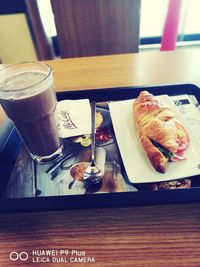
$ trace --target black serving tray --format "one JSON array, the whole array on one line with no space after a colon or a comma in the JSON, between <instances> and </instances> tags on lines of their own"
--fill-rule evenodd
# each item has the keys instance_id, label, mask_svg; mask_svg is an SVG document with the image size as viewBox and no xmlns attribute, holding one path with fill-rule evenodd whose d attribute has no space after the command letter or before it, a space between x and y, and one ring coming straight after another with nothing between
<instances>
[{"instance_id":1,"label":"black serving tray","mask_svg":"<svg viewBox=\"0 0 200 267\"><path fill-rule=\"evenodd\" d=\"M40 197L31 197L23 198L3 199L1 197L8 183L10 174L14 165L21 144L21 140L11 122L7 122L7 125L2 127L0 134L0 211L30 211L49 210L72 209L94 208L109 207L117 207L137 205L145 205L188 202L196 202L200 201L200 186L193 187L189 189L163 190L153 191L122 192L112 193L87 194L79 195L72 195ZM140 92L145 89L155 95L168 94L169 96L187 94L195 96L200 104L200 88L193 84L177 84L175 85L168 85L145 87L133 87L117 88L101 89L77 91L69 91L57 93L58 102L65 99L87 99L94 100L98 102L131 99L137 97Z\"/></svg>"}]
</instances>

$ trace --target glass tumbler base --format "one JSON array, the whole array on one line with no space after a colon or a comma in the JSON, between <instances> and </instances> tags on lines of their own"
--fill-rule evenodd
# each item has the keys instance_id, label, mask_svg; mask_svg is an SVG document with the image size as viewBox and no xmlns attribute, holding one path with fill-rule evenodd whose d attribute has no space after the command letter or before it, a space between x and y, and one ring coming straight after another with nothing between
<instances>
[{"instance_id":1,"label":"glass tumbler base","mask_svg":"<svg viewBox=\"0 0 200 267\"><path fill-rule=\"evenodd\" d=\"M42 164L49 163L53 161L59 157L63 154L63 147L62 145L59 149L50 155L46 156L40 156L34 155L31 153L30 153L33 160L35 160L37 163Z\"/></svg>"}]
</instances>

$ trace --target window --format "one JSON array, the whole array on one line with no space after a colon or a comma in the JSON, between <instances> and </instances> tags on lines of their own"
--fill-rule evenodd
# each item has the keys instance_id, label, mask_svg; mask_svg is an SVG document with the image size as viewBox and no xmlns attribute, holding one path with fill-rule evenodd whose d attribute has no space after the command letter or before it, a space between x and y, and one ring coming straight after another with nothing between
<instances>
[{"instance_id":1,"label":"window","mask_svg":"<svg viewBox=\"0 0 200 267\"><path fill-rule=\"evenodd\" d=\"M142 0L141 11L141 20L140 31L141 43L142 45L149 44L160 44L164 25L167 13L168 6L169 0ZM200 18L199 14L200 6L200 0L182 0L180 22L179 20L178 42L188 41L198 41L197 44L200 44ZM188 45L188 43L186 42L181 45Z\"/></svg>"}]
</instances>

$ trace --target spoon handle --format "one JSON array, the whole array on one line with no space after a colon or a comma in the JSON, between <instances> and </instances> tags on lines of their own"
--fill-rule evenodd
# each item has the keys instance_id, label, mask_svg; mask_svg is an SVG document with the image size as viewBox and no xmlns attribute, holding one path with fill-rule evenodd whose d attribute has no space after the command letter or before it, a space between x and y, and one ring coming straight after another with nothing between
<instances>
[{"instance_id":1,"label":"spoon handle","mask_svg":"<svg viewBox=\"0 0 200 267\"><path fill-rule=\"evenodd\" d=\"M92 130L91 137L91 166L94 166L95 164L95 140L96 124L96 102L94 101L91 102L92 121L92 125L91 132Z\"/></svg>"}]
</instances>

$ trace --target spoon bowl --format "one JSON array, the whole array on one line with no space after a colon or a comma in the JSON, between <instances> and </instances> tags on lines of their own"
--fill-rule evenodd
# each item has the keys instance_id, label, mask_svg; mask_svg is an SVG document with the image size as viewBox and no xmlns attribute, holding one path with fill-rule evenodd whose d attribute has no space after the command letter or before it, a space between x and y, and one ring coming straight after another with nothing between
<instances>
[{"instance_id":1,"label":"spoon bowl","mask_svg":"<svg viewBox=\"0 0 200 267\"><path fill-rule=\"evenodd\" d=\"M83 178L84 183L87 184L95 184L99 183L102 179L102 175L103 176L101 171L95 164L94 166L90 165L89 165L85 171Z\"/></svg>"}]
</instances>

